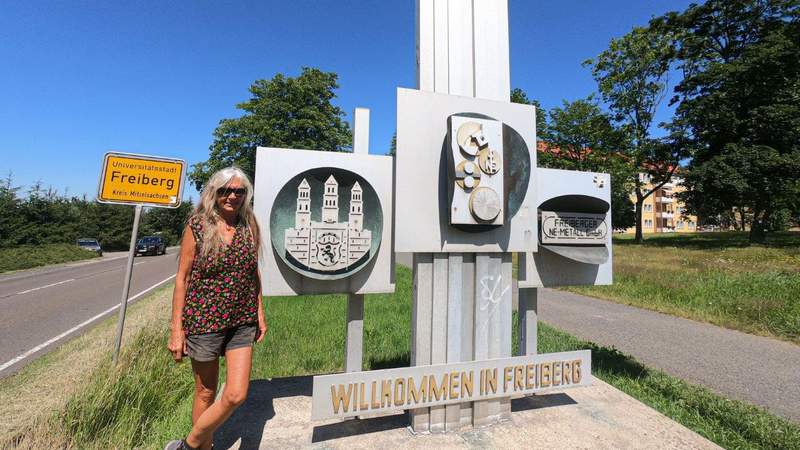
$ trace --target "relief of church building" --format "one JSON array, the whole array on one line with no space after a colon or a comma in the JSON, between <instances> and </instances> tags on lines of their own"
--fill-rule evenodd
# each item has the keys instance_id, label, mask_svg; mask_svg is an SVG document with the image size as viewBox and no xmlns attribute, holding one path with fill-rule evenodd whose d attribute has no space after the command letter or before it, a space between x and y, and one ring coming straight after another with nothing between
<instances>
[{"instance_id":1,"label":"relief of church building","mask_svg":"<svg viewBox=\"0 0 800 450\"><path fill-rule=\"evenodd\" d=\"M287 259L294 264L306 270L325 273L341 273L346 272L368 260L372 239L371 231L363 229L363 191L359 183L355 182L351 189L348 222L338 222L339 208L338 183L332 174L324 184L324 188L321 221L312 221L311 216L311 187L305 178L298 187L295 227L285 229L285 246Z\"/></svg>"}]
</instances>

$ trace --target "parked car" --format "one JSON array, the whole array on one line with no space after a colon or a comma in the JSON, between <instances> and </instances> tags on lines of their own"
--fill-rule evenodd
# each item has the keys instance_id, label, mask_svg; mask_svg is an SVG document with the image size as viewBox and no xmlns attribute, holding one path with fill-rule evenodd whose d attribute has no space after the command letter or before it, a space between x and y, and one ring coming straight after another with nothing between
<instances>
[{"instance_id":1,"label":"parked car","mask_svg":"<svg viewBox=\"0 0 800 450\"><path fill-rule=\"evenodd\" d=\"M100 245L97 239L87 238L81 238L76 241L76 245L86 250L92 251L98 254L98 256L102 256L103 253Z\"/></svg>"},{"instance_id":2,"label":"parked car","mask_svg":"<svg viewBox=\"0 0 800 450\"><path fill-rule=\"evenodd\" d=\"M142 238L137 242L136 251L136 255L160 255L166 253L166 242L162 236L147 236Z\"/></svg>"}]
</instances>

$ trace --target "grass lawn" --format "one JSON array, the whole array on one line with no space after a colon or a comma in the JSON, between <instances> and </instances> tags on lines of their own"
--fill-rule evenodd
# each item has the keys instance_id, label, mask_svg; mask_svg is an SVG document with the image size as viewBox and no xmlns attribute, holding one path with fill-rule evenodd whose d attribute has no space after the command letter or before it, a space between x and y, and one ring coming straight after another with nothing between
<instances>
[{"instance_id":1,"label":"grass lawn","mask_svg":"<svg viewBox=\"0 0 800 450\"><path fill-rule=\"evenodd\" d=\"M766 246L748 246L747 233L715 233L669 234L654 236L646 236L644 245L635 245L631 236L614 238L614 284L610 286L584 287L570 287L571 291L702 321L751 333L777 337L800 344L800 232L777 233L770 235Z\"/></svg>"},{"instance_id":2,"label":"grass lawn","mask_svg":"<svg viewBox=\"0 0 800 450\"><path fill-rule=\"evenodd\" d=\"M17 270L21 270L46 265L88 259L98 257L96 253L82 249L73 244L49 244L38 246L24 246L0 249L0 273Z\"/></svg>"},{"instance_id":3,"label":"grass lawn","mask_svg":"<svg viewBox=\"0 0 800 450\"><path fill-rule=\"evenodd\" d=\"M32 448L74 447L83 449L128 448L162 448L166 441L186 434L190 427L192 381L188 364L175 365L164 348L167 338L167 299L162 295L159 316L152 317L151 324L126 343L117 368L112 368L108 356L91 373L85 387L48 418L18 433L14 441L21 447ZM590 348L593 353L593 374L642 401L724 447L731 448L800 448L800 426L769 414L758 408L724 398L643 366L631 358L612 349L597 346L542 324L539 329L539 352L551 352ZM253 379L342 371L346 304L345 296L319 296L270 299L267 311L270 329L267 339L257 347L254 359ZM411 273L406 267L398 267L397 292L392 295L369 295L365 303L364 348L366 369L408 365L409 359L411 304ZM9 446L0 439L0 447Z\"/></svg>"}]
</instances>

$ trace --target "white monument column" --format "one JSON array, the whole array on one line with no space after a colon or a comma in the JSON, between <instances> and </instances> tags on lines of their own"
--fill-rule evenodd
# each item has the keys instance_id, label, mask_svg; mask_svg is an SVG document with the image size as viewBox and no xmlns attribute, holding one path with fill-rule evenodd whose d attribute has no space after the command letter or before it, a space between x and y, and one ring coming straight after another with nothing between
<instances>
[{"instance_id":1,"label":"white monument column","mask_svg":"<svg viewBox=\"0 0 800 450\"><path fill-rule=\"evenodd\" d=\"M345 357L345 372L357 372L362 370L363 348L364 294L349 293L347 301ZM359 154L368 154L369 138L369 110L365 108L356 108L354 112L353 141L353 152ZM349 223L353 223L355 213L358 218L359 232L363 224L363 212L359 196L358 212L354 212L352 204L349 216ZM361 194L359 185L359 195Z\"/></svg>"},{"instance_id":2,"label":"white monument column","mask_svg":"<svg viewBox=\"0 0 800 450\"><path fill-rule=\"evenodd\" d=\"M511 285L511 253L490 253L421 253L413 257L414 295L412 326L412 366L487 359L511 356ZM416 20L417 88L425 91L503 101L510 101L508 17L507 0L416 0ZM411 424L415 431L451 431L465 425L482 425L510 417L510 400L503 399L411 410Z\"/></svg>"}]
</instances>

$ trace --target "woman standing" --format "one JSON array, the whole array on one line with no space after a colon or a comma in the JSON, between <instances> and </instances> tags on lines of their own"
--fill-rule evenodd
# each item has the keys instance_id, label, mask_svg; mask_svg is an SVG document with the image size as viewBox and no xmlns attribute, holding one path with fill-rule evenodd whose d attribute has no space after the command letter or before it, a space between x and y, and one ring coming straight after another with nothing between
<instances>
[{"instance_id":1,"label":"woman standing","mask_svg":"<svg viewBox=\"0 0 800 450\"><path fill-rule=\"evenodd\" d=\"M214 433L245 399L248 391L253 342L261 342L267 330L262 303L258 270L259 230L251 205L254 190L246 174L237 168L226 168L215 173L204 187L199 204L189 220L183 236L172 304L171 334L168 347L177 363L187 354L190 358L195 381L195 387L192 417L193 427L185 439L173 441L166 445L166 450L191 449L211 450ZM219 359L223 355L227 362L226 382L222 395L215 401L218 382Z\"/></svg>"}]
</instances>

